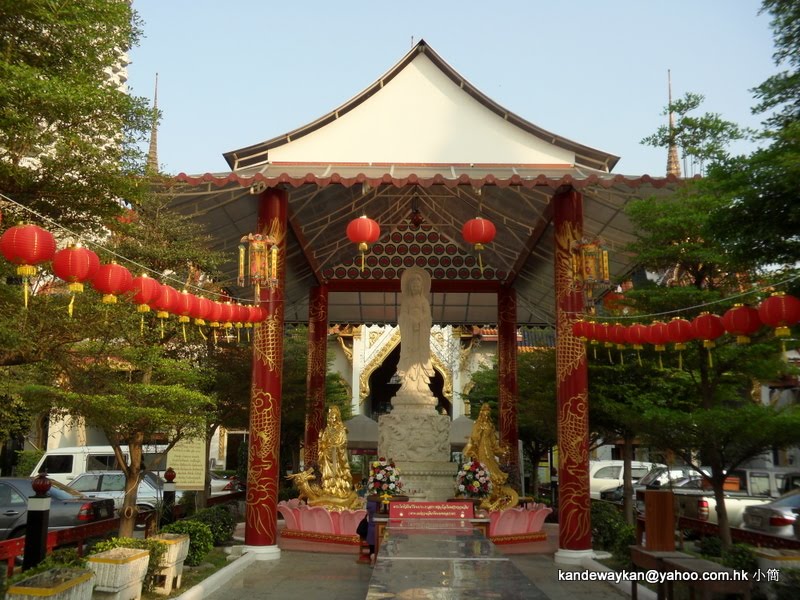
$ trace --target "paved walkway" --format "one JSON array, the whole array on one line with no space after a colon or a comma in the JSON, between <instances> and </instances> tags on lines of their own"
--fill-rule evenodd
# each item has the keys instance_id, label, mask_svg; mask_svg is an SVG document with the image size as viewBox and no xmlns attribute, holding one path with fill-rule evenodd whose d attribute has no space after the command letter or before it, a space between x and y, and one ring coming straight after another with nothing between
<instances>
[{"instance_id":1,"label":"paved walkway","mask_svg":"<svg viewBox=\"0 0 800 600\"><path fill-rule=\"evenodd\" d=\"M369 565L356 563L356 549L331 544L322 546L296 540L279 541L281 552L279 560L256 561L239 559L208 580L205 588L187 590L179 599L239 600L282 599L291 600L350 600L367 598L373 570ZM584 567L559 565L554 564L553 555L557 546L557 525L546 524L549 539L545 542L517 545L499 546L498 550L508 556L516 567L532 582L535 589L522 595L497 597L560 600L622 600L627 594L606 582L559 581L559 570L584 571ZM405 595L401 597L416 600L424 598L445 599L462 597L438 593L434 595ZM400 595L382 595L383 598L400 598ZM629 583L621 589L629 592Z\"/></svg>"}]
</instances>

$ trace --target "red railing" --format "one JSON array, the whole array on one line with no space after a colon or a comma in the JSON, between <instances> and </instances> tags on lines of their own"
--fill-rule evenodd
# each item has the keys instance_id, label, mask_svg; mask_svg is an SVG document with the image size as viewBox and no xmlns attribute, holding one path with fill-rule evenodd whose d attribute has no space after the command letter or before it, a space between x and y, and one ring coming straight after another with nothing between
<instances>
[{"instance_id":1,"label":"red railing","mask_svg":"<svg viewBox=\"0 0 800 600\"><path fill-rule=\"evenodd\" d=\"M780 537L739 528L730 527L733 542L743 542L757 547L789 549L800 549L800 540ZM719 537L719 529L717 524L687 517L680 516L677 525L680 530L689 530L694 531L704 536ZM644 518L638 518L636 526L637 532L637 543L642 544L642 535L645 531L645 522Z\"/></svg>"},{"instance_id":2,"label":"red railing","mask_svg":"<svg viewBox=\"0 0 800 600\"><path fill-rule=\"evenodd\" d=\"M46 548L47 554L57 547L72 545L77 546L79 555L82 555L86 541L92 538L102 537L111 532L118 531L120 526L120 518L116 517L87 524L49 532L47 537ZM7 575L12 576L16 558L24 554L25 538L19 537L0 542L0 565L4 560L7 565ZM237 492L213 497L207 500L207 507L245 498L245 492ZM156 515L155 511L141 511L137 518L137 525L144 526L146 536L153 528L152 520ZM185 515L185 510L183 506L175 505L173 513L174 518L179 519Z\"/></svg>"}]
</instances>

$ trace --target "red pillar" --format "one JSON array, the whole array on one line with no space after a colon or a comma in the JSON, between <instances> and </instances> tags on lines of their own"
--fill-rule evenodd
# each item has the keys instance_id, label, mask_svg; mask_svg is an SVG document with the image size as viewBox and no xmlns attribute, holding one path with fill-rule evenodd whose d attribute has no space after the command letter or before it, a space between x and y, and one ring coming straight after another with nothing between
<instances>
[{"instance_id":1,"label":"red pillar","mask_svg":"<svg viewBox=\"0 0 800 600\"><path fill-rule=\"evenodd\" d=\"M591 551L591 536L588 458L588 378L585 346L572 333L572 325L583 311L583 288L574 275L571 257L573 246L583 237L582 195L569 186L558 190L552 200L554 207L556 324L556 354L559 468L559 551L555 559L565 562Z\"/></svg>"},{"instance_id":2,"label":"red pillar","mask_svg":"<svg viewBox=\"0 0 800 600\"><path fill-rule=\"evenodd\" d=\"M325 382L327 362L328 296L328 288L324 285L312 287L309 295L307 386L307 396L304 447L304 462L307 469L309 465L317 463L318 445L319 435L324 426L325 390Z\"/></svg>"},{"instance_id":3,"label":"red pillar","mask_svg":"<svg viewBox=\"0 0 800 600\"><path fill-rule=\"evenodd\" d=\"M515 291L512 287L501 286L498 295L498 365L499 373L498 378L499 400L499 429L500 441L508 446L510 466L518 476L520 464L518 446L517 400L518 396L517 373L517 308ZM509 482L517 488L519 480Z\"/></svg>"},{"instance_id":4,"label":"red pillar","mask_svg":"<svg viewBox=\"0 0 800 600\"><path fill-rule=\"evenodd\" d=\"M248 459L245 544L251 546L277 546L277 505L280 464L281 391L283 358L285 265L287 222L287 193L284 189L269 188L259 196L258 231L276 238L278 247L277 286L261 285L260 304L266 313L266 318L256 330L253 347Z\"/></svg>"}]
</instances>

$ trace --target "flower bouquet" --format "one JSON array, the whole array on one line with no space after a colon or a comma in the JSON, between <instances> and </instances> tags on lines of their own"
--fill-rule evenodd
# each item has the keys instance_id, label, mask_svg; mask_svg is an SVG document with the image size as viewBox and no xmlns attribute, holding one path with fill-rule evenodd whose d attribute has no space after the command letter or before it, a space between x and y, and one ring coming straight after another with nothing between
<instances>
[{"instance_id":1,"label":"flower bouquet","mask_svg":"<svg viewBox=\"0 0 800 600\"><path fill-rule=\"evenodd\" d=\"M483 463L473 459L472 462L463 464L457 474L455 487L457 494L472 498L482 498L488 496L492 490L492 484L489 472Z\"/></svg>"},{"instance_id":2,"label":"flower bouquet","mask_svg":"<svg viewBox=\"0 0 800 600\"><path fill-rule=\"evenodd\" d=\"M393 496L402 493L403 485L399 471L392 460L387 460L381 457L379 460L372 461L370 465L370 474L367 483L366 495L374 494L380 496L388 494Z\"/></svg>"}]
</instances>

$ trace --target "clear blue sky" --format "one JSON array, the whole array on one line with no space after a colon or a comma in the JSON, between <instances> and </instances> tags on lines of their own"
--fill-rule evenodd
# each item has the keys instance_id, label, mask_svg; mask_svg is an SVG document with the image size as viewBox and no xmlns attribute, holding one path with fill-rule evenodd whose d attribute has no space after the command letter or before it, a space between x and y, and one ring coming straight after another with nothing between
<instances>
[{"instance_id":1,"label":"clear blue sky","mask_svg":"<svg viewBox=\"0 0 800 600\"><path fill-rule=\"evenodd\" d=\"M133 94L152 98L156 71L159 75L159 107L164 115L159 131L159 162L166 173L195 173L227 171L222 153L266 140L314 120L357 94L391 68L421 37L465 78L507 109L552 132L622 157L615 173L664 175L667 153L638 143L666 120L661 113L667 102L667 70L671 68L674 99L690 91L705 95L703 109L742 125L757 126L762 119L749 111L755 103L749 90L778 70L772 60L773 42L768 15L758 15L760 0L652 0L476 1L404 0L271 2L258 0L132 0L143 22L144 37L130 55L129 84Z\"/></svg>"}]
</instances>

